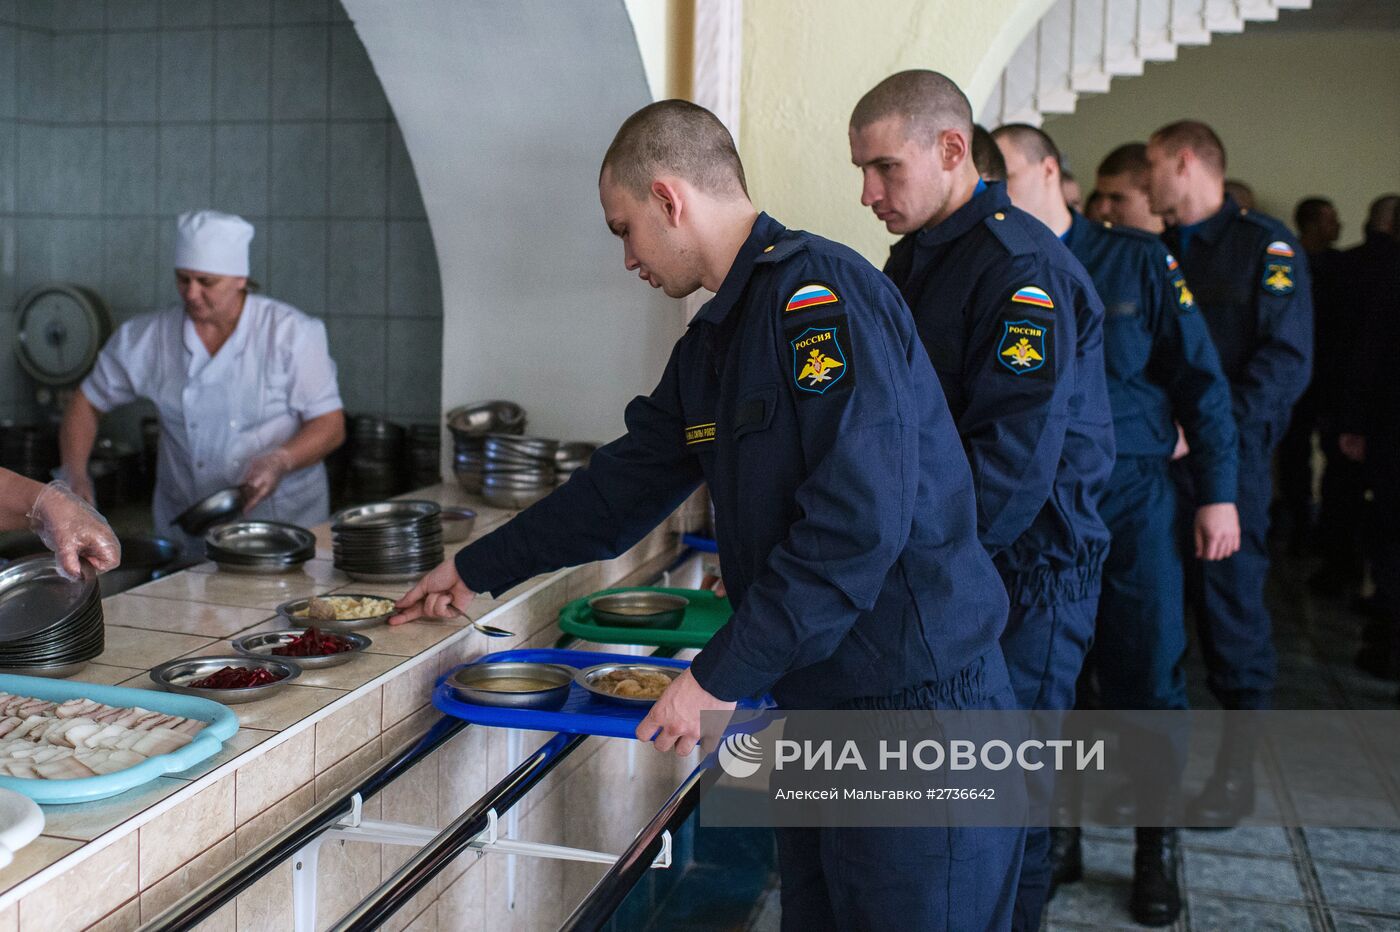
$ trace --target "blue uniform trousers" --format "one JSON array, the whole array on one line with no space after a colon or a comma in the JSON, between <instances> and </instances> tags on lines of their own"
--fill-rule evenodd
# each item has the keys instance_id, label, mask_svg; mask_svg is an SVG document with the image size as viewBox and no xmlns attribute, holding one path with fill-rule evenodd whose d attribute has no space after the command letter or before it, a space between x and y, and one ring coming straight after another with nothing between
<instances>
[{"instance_id":1,"label":"blue uniform trousers","mask_svg":"<svg viewBox=\"0 0 1400 932\"><path fill-rule=\"evenodd\" d=\"M1009 929L1024 841L1023 827L989 828L912 827L908 828L777 828L783 931L788 932L826 930L882 932L903 927L928 932ZM1016 706L1000 652L990 651L953 677L887 696L853 701L840 706L847 709L1010 709Z\"/></svg>"},{"instance_id":2,"label":"blue uniform trousers","mask_svg":"<svg viewBox=\"0 0 1400 932\"><path fill-rule=\"evenodd\" d=\"M1018 604L1014 591L1007 626L1001 639L1018 708L1034 710L1069 710L1074 707L1076 682L1093 639L1097 589L1085 597L1046 604ZM1049 893L1051 870L1049 859L1050 832L1044 825L1032 825L1027 829L1024 855L1016 899L1013 929L1035 931ZM1032 812L1048 813L1054 790L1054 773L1044 770L1028 775L1028 791Z\"/></svg>"},{"instance_id":3,"label":"blue uniform trousers","mask_svg":"<svg viewBox=\"0 0 1400 932\"><path fill-rule=\"evenodd\" d=\"M1173 471L1180 496L1179 525L1186 568L1187 598L1194 614L1210 690L1223 708L1247 710L1270 709L1276 674L1276 656L1272 638L1271 617L1265 603L1264 593L1269 564L1267 541L1272 484L1271 447L1254 433L1242 431L1239 462L1239 489L1236 499L1242 534L1240 551L1225 560L1208 562L1195 559L1190 537L1191 521L1197 504L1189 471L1178 464Z\"/></svg>"}]
</instances>

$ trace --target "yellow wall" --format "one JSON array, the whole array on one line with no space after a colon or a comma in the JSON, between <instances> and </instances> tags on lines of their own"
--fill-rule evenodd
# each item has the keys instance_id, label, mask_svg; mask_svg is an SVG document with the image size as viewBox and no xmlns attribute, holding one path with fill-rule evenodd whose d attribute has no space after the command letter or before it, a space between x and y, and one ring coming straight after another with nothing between
<instances>
[{"instance_id":1,"label":"yellow wall","mask_svg":"<svg viewBox=\"0 0 1400 932\"><path fill-rule=\"evenodd\" d=\"M850 162L846 131L851 109L866 90L894 71L918 67L941 71L960 83L976 108L994 85L1011 53L1049 7L1049 0L798 0L752 0L745 5L740 146L755 203L789 226L804 228L849 244L880 265L893 239L860 202L860 176Z\"/></svg>"},{"instance_id":2,"label":"yellow wall","mask_svg":"<svg viewBox=\"0 0 1400 932\"><path fill-rule=\"evenodd\" d=\"M1149 64L1143 77L1114 79L1110 94L1081 98L1076 114L1048 119L1045 124L1081 178L1090 177L1102 156L1120 142L1143 138L1160 124L1188 116L1206 120L1220 133L1227 148L1230 174L1253 186L1261 209L1290 223L1294 204L1305 195L1323 194L1337 203L1343 222L1342 243L1359 240L1367 203L1377 194L1400 189L1400 34L1336 32L1242 35L1219 37L1209 46L1183 50L1177 62Z\"/></svg>"}]
</instances>

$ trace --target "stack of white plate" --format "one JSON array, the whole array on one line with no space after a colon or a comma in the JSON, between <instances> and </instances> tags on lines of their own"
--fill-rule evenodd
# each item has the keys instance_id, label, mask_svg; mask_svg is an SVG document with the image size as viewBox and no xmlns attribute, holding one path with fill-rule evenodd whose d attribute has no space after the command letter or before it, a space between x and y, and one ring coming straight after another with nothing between
<instances>
[{"instance_id":1,"label":"stack of white plate","mask_svg":"<svg viewBox=\"0 0 1400 932\"><path fill-rule=\"evenodd\" d=\"M417 579L442 561L444 555L439 505L431 501L417 500L394 500L351 507L336 513L331 520L335 566L353 579L370 582L399 582Z\"/></svg>"}]
</instances>

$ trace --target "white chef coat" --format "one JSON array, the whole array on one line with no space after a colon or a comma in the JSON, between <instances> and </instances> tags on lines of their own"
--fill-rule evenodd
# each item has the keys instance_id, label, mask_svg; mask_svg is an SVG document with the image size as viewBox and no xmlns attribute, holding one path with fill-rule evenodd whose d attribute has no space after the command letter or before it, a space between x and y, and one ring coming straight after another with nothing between
<instances>
[{"instance_id":1,"label":"white chef coat","mask_svg":"<svg viewBox=\"0 0 1400 932\"><path fill-rule=\"evenodd\" d=\"M157 532L173 536L202 557L202 546L171 525L172 520L191 505L219 489L239 485L252 458L286 443L306 421L343 408L323 323L285 303L250 292L234 331L212 358L180 305L137 317L120 326L106 344L80 390L101 412L142 397L157 405L161 430L153 511ZM249 513L249 517L288 522L305 528L327 519L329 495L325 468L319 463L286 475L275 491Z\"/></svg>"}]
</instances>

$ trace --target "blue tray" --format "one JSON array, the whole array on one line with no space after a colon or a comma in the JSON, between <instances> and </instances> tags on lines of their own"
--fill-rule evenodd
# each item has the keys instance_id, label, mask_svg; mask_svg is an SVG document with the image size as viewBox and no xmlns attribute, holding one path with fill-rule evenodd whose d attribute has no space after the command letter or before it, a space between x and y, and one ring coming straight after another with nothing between
<instances>
[{"instance_id":1,"label":"blue tray","mask_svg":"<svg viewBox=\"0 0 1400 932\"><path fill-rule=\"evenodd\" d=\"M113 706L141 708L209 723L186 745L173 753L151 757L140 764L114 773L83 778L50 780L18 778L0 775L0 786L20 793L41 804L80 803L114 796L166 774L183 771L216 754L225 740L237 732L239 726L235 714L224 705L203 698L127 687L109 686L67 680L0 674L0 691L55 702L83 698Z\"/></svg>"},{"instance_id":2,"label":"blue tray","mask_svg":"<svg viewBox=\"0 0 1400 932\"><path fill-rule=\"evenodd\" d=\"M651 708L612 702L595 696L576 683L571 686L569 697L559 710L518 709L467 703L458 698L445 681L468 663L453 668L439 678L433 693L433 704L440 711L476 724L510 728L625 738L635 738L635 729ZM560 664L578 669L605 663L645 663L681 669L689 667L689 661L669 659L640 655L545 649L523 649L488 654L473 663L510 661ZM742 702L740 708L756 708L756 703Z\"/></svg>"}]
</instances>

